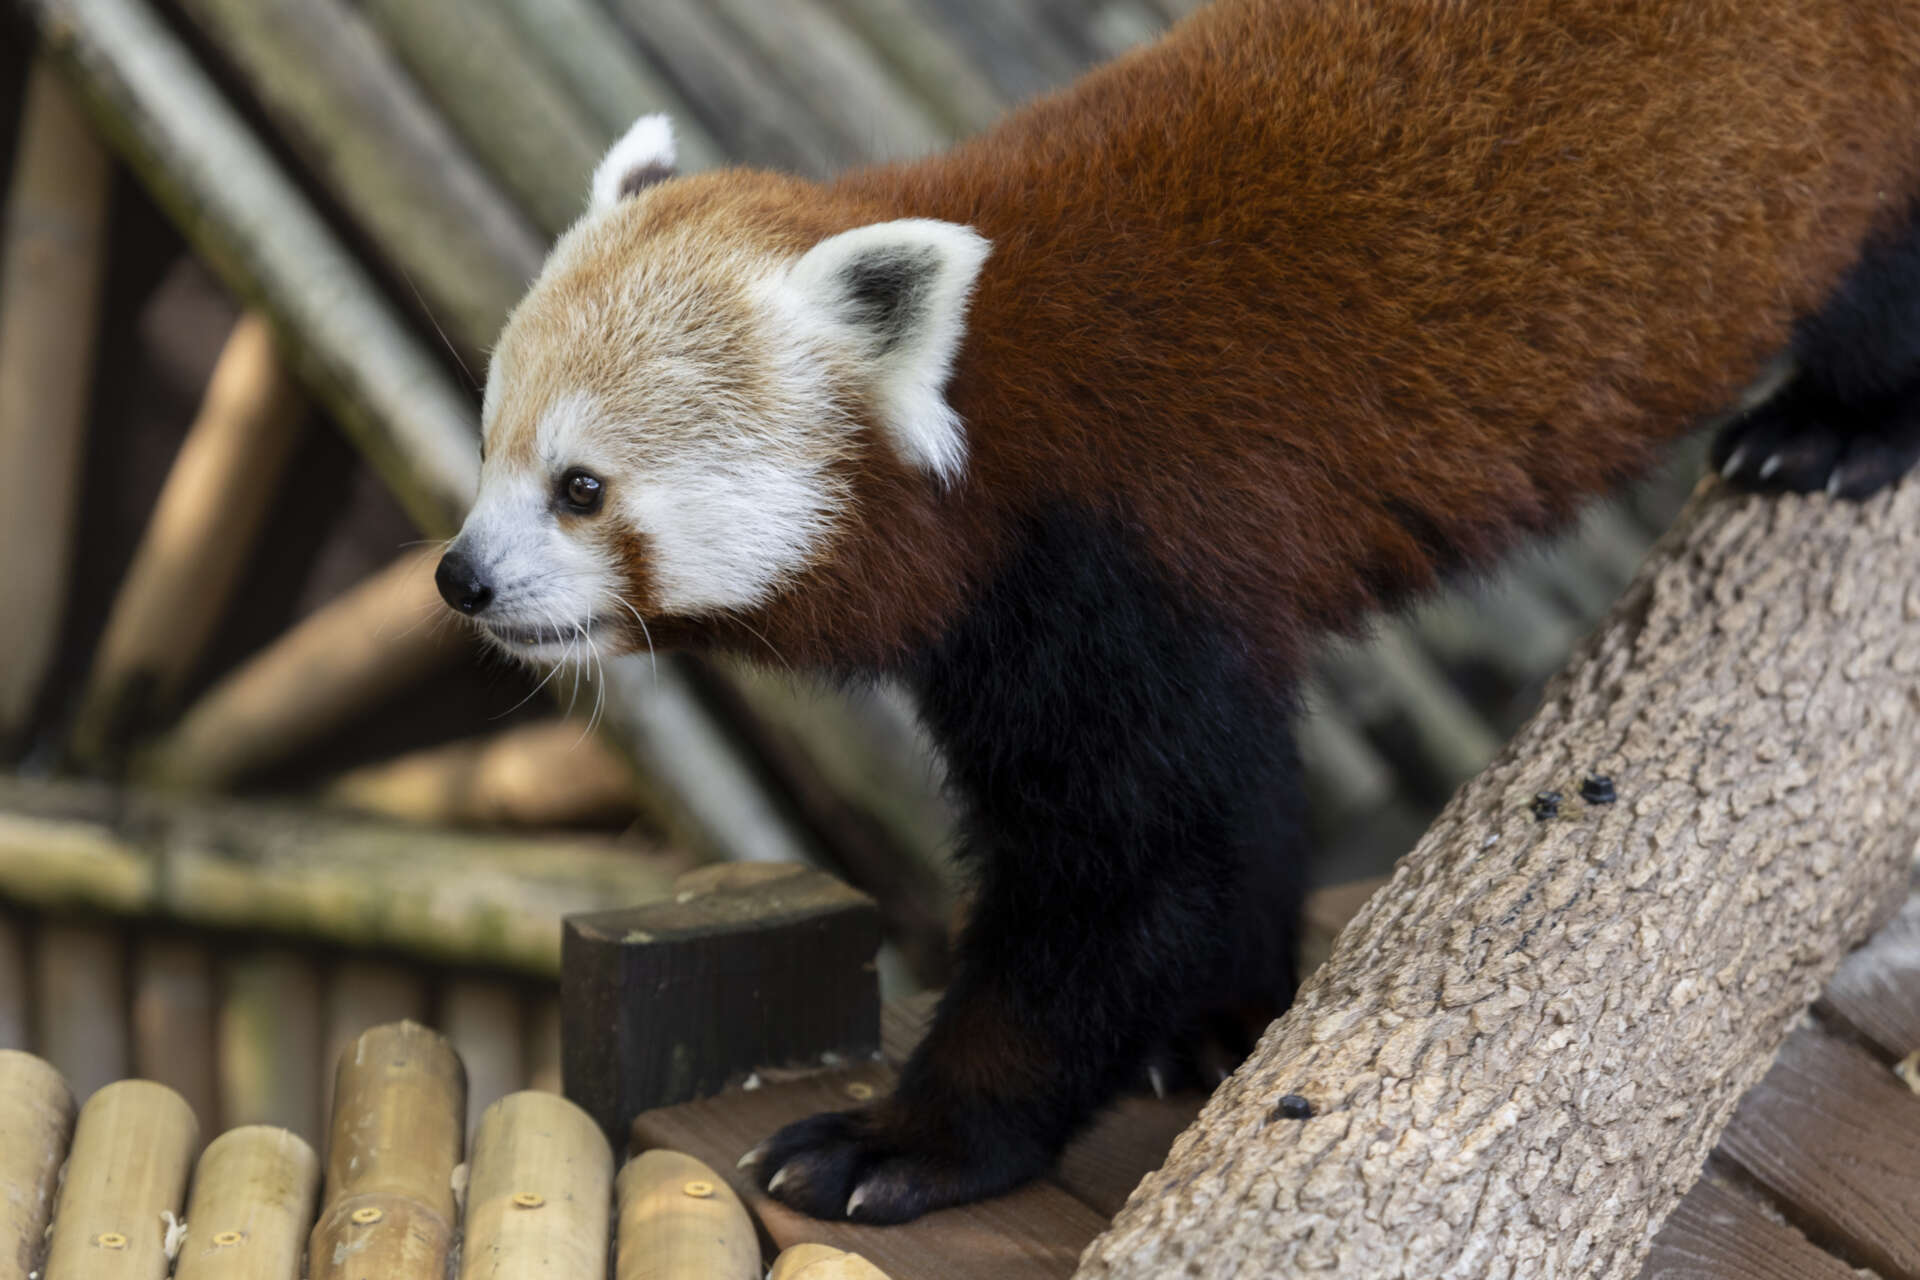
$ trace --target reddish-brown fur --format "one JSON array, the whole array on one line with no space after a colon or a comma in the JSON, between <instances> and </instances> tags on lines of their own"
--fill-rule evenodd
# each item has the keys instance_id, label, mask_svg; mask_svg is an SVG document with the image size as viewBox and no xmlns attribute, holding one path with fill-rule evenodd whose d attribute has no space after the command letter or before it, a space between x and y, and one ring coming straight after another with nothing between
<instances>
[{"instance_id":1,"label":"reddish-brown fur","mask_svg":"<svg viewBox=\"0 0 1920 1280\"><path fill-rule=\"evenodd\" d=\"M1920 190L1920 3L1763 0L1524 0L1495 4L1370 0L1228 0L947 155L853 174L825 188L763 174L712 174L660 190L650 217L713 216L716 200L771 244L803 248L828 233L891 217L929 216L972 225L993 241L950 390L972 450L966 479L943 494L872 445L858 477L859 528L744 630L702 622L700 634L808 662L886 662L937 630L996 563L1025 514L1064 501L1115 513L1137 529L1163 571L1221 607L1283 666L1317 630L1350 627L1367 609L1429 584L1452 557L1479 562L1646 465L1659 445L1730 403L1787 344L1791 321L1823 300L1874 227ZM694 626L666 620L654 639L693 639Z\"/></svg>"}]
</instances>

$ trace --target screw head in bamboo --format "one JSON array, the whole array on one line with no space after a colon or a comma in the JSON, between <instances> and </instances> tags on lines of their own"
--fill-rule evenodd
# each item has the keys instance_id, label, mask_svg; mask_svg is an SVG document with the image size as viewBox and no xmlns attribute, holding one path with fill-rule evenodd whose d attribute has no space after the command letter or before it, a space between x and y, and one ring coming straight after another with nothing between
<instances>
[{"instance_id":1,"label":"screw head in bamboo","mask_svg":"<svg viewBox=\"0 0 1920 1280\"><path fill-rule=\"evenodd\" d=\"M54 1222L44 1280L162 1280L169 1273L168 1228L183 1208L188 1177L199 1143L199 1126L190 1108L176 1092L150 1081L130 1080L108 1085L97 1091L80 1112Z\"/></svg>"},{"instance_id":2,"label":"screw head in bamboo","mask_svg":"<svg viewBox=\"0 0 1920 1280\"><path fill-rule=\"evenodd\" d=\"M619 1213L615 1275L618 1280L760 1280L762 1259L754 1226L738 1196L715 1171L697 1159L678 1152L654 1150L636 1157L621 1170L617 1186Z\"/></svg>"},{"instance_id":3,"label":"screw head in bamboo","mask_svg":"<svg viewBox=\"0 0 1920 1280\"><path fill-rule=\"evenodd\" d=\"M604 1274L608 1250L613 1177L612 1151L594 1119L563 1096L527 1090L497 1100L481 1115L469 1163L461 1280L564 1280Z\"/></svg>"},{"instance_id":4,"label":"screw head in bamboo","mask_svg":"<svg viewBox=\"0 0 1920 1280\"><path fill-rule=\"evenodd\" d=\"M248 1126L229 1131L210 1144L197 1164L187 1218L193 1226L178 1260L175 1280L298 1280L307 1231L313 1220L319 1186L319 1159L310 1145L288 1130L268 1126Z\"/></svg>"}]
</instances>

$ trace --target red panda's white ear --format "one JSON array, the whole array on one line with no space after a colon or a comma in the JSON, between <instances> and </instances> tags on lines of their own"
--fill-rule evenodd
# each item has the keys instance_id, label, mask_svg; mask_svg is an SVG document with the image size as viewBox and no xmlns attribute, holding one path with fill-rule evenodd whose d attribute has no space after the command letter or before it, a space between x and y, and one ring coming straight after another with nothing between
<instances>
[{"instance_id":1,"label":"red panda's white ear","mask_svg":"<svg viewBox=\"0 0 1920 1280\"><path fill-rule=\"evenodd\" d=\"M970 293L992 246L970 227L931 219L906 219L864 226L829 238L802 255L788 278L809 312L863 363L883 429L903 459L941 480L955 480L964 468L967 446L962 422L946 400L945 391L964 332Z\"/></svg>"},{"instance_id":2,"label":"red panda's white ear","mask_svg":"<svg viewBox=\"0 0 1920 1280\"><path fill-rule=\"evenodd\" d=\"M647 187L675 176L676 152L670 118L663 114L640 116L610 148L596 169L591 180L589 208L598 213Z\"/></svg>"}]
</instances>

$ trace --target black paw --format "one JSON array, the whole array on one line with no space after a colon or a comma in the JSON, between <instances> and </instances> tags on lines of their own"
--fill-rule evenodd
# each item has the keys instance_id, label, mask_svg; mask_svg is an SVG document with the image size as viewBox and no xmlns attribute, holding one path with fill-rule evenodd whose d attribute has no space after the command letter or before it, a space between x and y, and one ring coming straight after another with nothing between
<instances>
[{"instance_id":1,"label":"black paw","mask_svg":"<svg viewBox=\"0 0 1920 1280\"><path fill-rule=\"evenodd\" d=\"M932 1210L999 1194L1045 1171L1052 1158L1028 1141L1008 1135L995 1136L990 1126L976 1125L973 1133L959 1133L952 1124L915 1124L890 1104L870 1108L817 1115L787 1126L741 1160L765 1191L792 1207L817 1218L884 1224L906 1222Z\"/></svg>"},{"instance_id":2,"label":"black paw","mask_svg":"<svg viewBox=\"0 0 1920 1280\"><path fill-rule=\"evenodd\" d=\"M1712 464L1729 483L1748 490L1767 492L1823 492L1839 498L1862 500L1899 479L1920 459L1920 406L1904 400L1893 405L1865 409L1843 405L1799 388L1791 388L1723 427L1711 451Z\"/></svg>"}]
</instances>

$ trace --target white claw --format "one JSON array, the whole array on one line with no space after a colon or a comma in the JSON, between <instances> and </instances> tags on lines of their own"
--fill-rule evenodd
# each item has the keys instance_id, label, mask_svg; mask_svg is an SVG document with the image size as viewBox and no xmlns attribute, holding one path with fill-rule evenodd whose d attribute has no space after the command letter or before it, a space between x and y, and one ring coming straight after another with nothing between
<instances>
[{"instance_id":1,"label":"white claw","mask_svg":"<svg viewBox=\"0 0 1920 1280\"><path fill-rule=\"evenodd\" d=\"M1766 459L1762 464L1758 473L1759 478L1764 479L1769 478L1778 471L1785 461L1781 454L1775 454Z\"/></svg>"},{"instance_id":2,"label":"white claw","mask_svg":"<svg viewBox=\"0 0 1920 1280\"><path fill-rule=\"evenodd\" d=\"M1830 497L1839 497L1842 485L1842 475L1840 469L1836 466L1825 487L1825 494Z\"/></svg>"},{"instance_id":3,"label":"white claw","mask_svg":"<svg viewBox=\"0 0 1920 1280\"><path fill-rule=\"evenodd\" d=\"M1166 1082L1163 1070L1158 1064L1148 1066L1148 1075L1150 1084L1156 1096L1164 1100L1167 1096Z\"/></svg>"},{"instance_id":4,"label":"white claw","mask_svg":"<svg viewBox=\"0 0 1920 1280\"><path fill-rule=\"evenodd\" d=\"M784 1166L774 1174L767 1184L767 1192L774 1195L789 1178L791 1173L791 1165Z\"/></svg>"},{"instance_id":5,"label":"white claw","mask_svg":"<svg viewBox=\"0 0 1920 1280\"><path fill-rule=\"evenodd\" d=\"M1724 479L1730 477L1741 467L1747 456L1749 448L1745 443L1736 447L1721 468L1721 474Z\"/></svg>"},{"instance_id":6,"label":"white claw","mask_svg":"<svg viewBox=\"0 0 1920 1280\"><path fill-rule=\"evenodd\" d=\"M751 1149L737 1161L737 1167L743 1169L759 1164L766 1157L768 1144L764 1143Z\"/></svg>"},{"instance_id":7,"label":"white claw","mask_svg":"<svg viewBox=\"0 0 1920 1280\"><path fill-rule=\"evenodd\" d=\"M864 1202L867 1196L867 1187L863 1184L852 1193L845 1207L845 1216L851 1219L857 1210Z\"/></svg>"}]
</instances>

